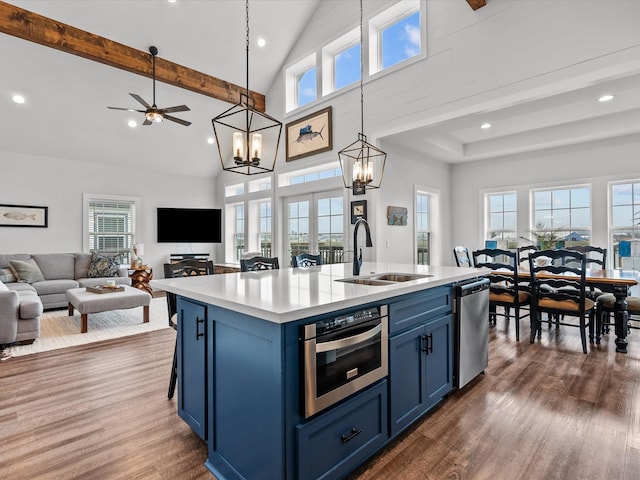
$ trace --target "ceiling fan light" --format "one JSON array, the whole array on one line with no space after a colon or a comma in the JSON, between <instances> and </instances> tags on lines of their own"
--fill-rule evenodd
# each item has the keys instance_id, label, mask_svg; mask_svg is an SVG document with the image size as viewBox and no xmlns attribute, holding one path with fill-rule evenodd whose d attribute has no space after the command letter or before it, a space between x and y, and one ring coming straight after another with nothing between
<instances>
[{"instance_id":1,"label":"ceiling fan light","mask_svg":"<svg viewBox=\"0 0 640 480\"><path fill-rule=\"evenodd\" d=\"M148 121L159 123L163 121L163 117L161 113L153 111L145 113L145 116Z\"/></svg>"}]
</instances>

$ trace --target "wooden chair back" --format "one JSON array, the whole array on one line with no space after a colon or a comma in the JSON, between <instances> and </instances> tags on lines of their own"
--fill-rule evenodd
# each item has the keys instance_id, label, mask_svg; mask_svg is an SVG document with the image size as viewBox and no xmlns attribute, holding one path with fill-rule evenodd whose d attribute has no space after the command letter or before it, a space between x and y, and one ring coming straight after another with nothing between
<instances>
[{"instance_id":1,"label":"wooden chair back","mask_svg":"<svg viewBox=\"0 0 640 480\"><path fill-rule=\"evenodd\" d=\"M313 266L322 265L322 260L319 254L316 255L308 253L305 253L293 256L292 259L293 267L300 267L307 268Z\"/></svg>"},{"instance_id":2,"label":"wooden chair back","mask_svg":"<svg viewBox=\"0 0 640 480\"><path fill-rule=\"evenodd\" d=\"M279 269L279 262L277 257L265 257L258 256L246 259L241 259L240 262L241 272L268 270Z\"/></svg>"}]
</instances>

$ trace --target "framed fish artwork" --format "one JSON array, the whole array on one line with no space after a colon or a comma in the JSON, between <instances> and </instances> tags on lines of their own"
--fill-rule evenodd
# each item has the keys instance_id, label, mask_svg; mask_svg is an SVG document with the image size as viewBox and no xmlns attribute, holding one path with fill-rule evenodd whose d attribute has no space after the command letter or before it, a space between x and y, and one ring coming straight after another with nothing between
<instances>
[{"instance_id":1,"label":"framed fish artwork","mask_svg":"<svg viewBox=\"0 0 640 480\"><path fill-rule=\"evenodd\" d=\"M296 160L311 155L331 150L332 148L332 107L330 106L323 109L296 120L286 125L286 162Z\"/></svg>"},{"instance_id":2,"label":"framed fish artwork","mask_svg":"<svg viewBox=\"0 0 640 480\"><path fill-rule=\"evenodd\" d=\"M48 207L32 206L12 205L2 204L0 207L0 227L39 227L44 228L48 227Z\"/></svg>"}]
</instances>

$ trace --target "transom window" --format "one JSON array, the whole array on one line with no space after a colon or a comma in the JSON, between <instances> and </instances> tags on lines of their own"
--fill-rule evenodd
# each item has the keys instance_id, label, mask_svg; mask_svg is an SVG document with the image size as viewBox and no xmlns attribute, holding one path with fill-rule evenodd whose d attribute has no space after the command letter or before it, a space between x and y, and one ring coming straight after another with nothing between
<instances>
[{"instance_id":1,"label":"transom window","mask_svg":"<svg viewBox=\"0 0 640 480\"><path fill-rule=\"evenodd\" d=\"M370 43L369 50L370 68L369 73L373 74L393 66L418 55L422 52L422 40L420 6L418 0L403 0L370 20Z\"/></svg>"},{"instance_id":2,"label":"transom window","mask_svg":"<svg viewBox=\"0 0 640 480\"><path fill-rule=\"evenodd\" d=\"M591 199L589 186L577 186L567 188L549 189L533 191L533 217L534 225L532 231L532 240L536 241L541 248L555 248L574 245L590 245L591 231Z\"/></svg>"}]
</instances>

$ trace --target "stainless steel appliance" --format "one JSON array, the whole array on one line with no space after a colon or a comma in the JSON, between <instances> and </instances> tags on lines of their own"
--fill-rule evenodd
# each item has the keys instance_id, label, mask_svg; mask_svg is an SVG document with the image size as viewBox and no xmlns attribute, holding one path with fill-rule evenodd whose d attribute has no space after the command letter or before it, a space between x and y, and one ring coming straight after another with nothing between
<instances>
[{"instance_id":1,"label":"stainless steel appliance","mask_svg":"<svg viewBox=\"0 0 640 480\"><path fill-rule=\"evenodd\" d=\"M455 360L454 383L458 388L462 388L474 378L485 370L488 364L489 299L489 279L481 278L455 286L455 307L456 311L455 320Z\"/></svg>"},{"instance_id":2,"label":"stainless steel appliance","mask_svg":"<svg viewBox=\"0 0 640 480\"><path fill-rule=\"evenodd\" d=\"M388 305L359 310L352 313L302 326L303 353L302 357L303 387L303 407L305 419L354 393L383 378L388 375Z\"/></svg>"}]
</instances>

